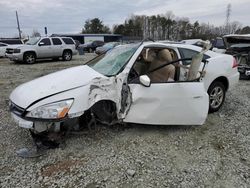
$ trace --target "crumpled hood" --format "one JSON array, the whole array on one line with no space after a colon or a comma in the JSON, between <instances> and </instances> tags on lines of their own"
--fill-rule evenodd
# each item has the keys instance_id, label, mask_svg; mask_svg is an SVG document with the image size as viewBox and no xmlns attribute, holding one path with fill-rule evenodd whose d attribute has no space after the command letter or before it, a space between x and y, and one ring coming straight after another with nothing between
<instances>
[{"instance_id":1,"label":"crumpled hood","mask_svg":"<svg viewBox=\"0 0 250 188\"><path fill-rule=\"evenodd\" d=\"M86 65L74 67L56 72L36 79L23 84L19 86L12 92L10 96L10 100L17 105L23 108L27 108L30 104L42 98L58 93L89 84L92 79L99 77L104 77L103 75L97 72L88 66Z\"/></svg>"}]
</instances>

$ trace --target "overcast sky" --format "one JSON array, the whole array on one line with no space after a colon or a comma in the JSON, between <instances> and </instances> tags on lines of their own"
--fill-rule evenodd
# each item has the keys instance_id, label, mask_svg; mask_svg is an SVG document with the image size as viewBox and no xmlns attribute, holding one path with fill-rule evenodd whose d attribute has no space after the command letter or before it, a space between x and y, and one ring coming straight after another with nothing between
<instances>
[{"instance_id":1,"label":"overcast sky","mask_svg":"<svg viewBox=\"0 0 250 188\"><path fill-rule=\"evenodd\" d=\"M49 34L56 33L77 33L81 31L85 21L89 18L99 17L103 22L103 23L111 27L115 24L123 23L126 18L133 14L144 15L164 14L168 11L172 11L176 17L188 17L191 22L198 21L217 25L221 25L225 23L225 17L227 4L231 2L232 8L231 21L238 21L244 25L250 25L250 13L249 15L250 0L185 0L101 0L103 1L97 0L0 0L0 37L10 37L17 36L17 28L15 14L15 10L18 11L21 29L26 34L31 34L34 28L42 34L44 33L44 26L47 26Z\"/></svg>"}]
</instances>

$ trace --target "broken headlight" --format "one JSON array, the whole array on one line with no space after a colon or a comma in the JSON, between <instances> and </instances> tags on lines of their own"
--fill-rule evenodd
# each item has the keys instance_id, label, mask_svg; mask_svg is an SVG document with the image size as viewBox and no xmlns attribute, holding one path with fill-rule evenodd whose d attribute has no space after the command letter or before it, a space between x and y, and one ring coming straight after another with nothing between
<instances>
[{"instance_id":1,"label":"broken headlight","mask_svg":"<svg viewBox=\"0 0 250 188\"><path fill-rule=\"evenodd\" d=\"M59 119L64 118L67 114L69 110L72 105L73 101L73 99L68 99L70 100L66 100L53 103L48 104L38 107L31 111L27 113L26 117L34 118L49 119Z\"/></svg>"}]
</instances>

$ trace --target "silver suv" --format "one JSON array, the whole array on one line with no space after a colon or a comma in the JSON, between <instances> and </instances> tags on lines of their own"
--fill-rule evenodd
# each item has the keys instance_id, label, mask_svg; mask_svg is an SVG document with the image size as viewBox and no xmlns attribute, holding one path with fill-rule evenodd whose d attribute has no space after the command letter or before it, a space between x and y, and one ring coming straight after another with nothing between
<instances>
[{"instance_id":1,"label":"silver suv","mask_svg":"<svg viewBox=\"0 0 250 188\"><path fill-rule=\"evenodd\" d=\"M36 63L36 59L52 58L55 59L62 57L62 59L66 61L71 61L73 54L74 56L77 52L75 43L73 39L68 37L34 37L36 38L32 38L23 45L17 46L14 48L7 48L6 51L6 55L10 60L17 61L21 61L30 64Z\"/></svg>"}]
</instances>

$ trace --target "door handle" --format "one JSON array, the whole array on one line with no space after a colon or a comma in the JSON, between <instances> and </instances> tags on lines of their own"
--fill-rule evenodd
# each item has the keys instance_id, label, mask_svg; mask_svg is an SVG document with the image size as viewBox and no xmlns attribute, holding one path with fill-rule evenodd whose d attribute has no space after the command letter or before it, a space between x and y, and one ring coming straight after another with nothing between
<instances>
[{"instance_id":1,"label":"door handle","mask_svg":"<svg viewBox=\"0 0 250 188\"><path fill-rule=\"evenodd\" d=\"M195 96L192 98L197 99L202 98L202 96Z\"/></svg>"}]
</instances>

